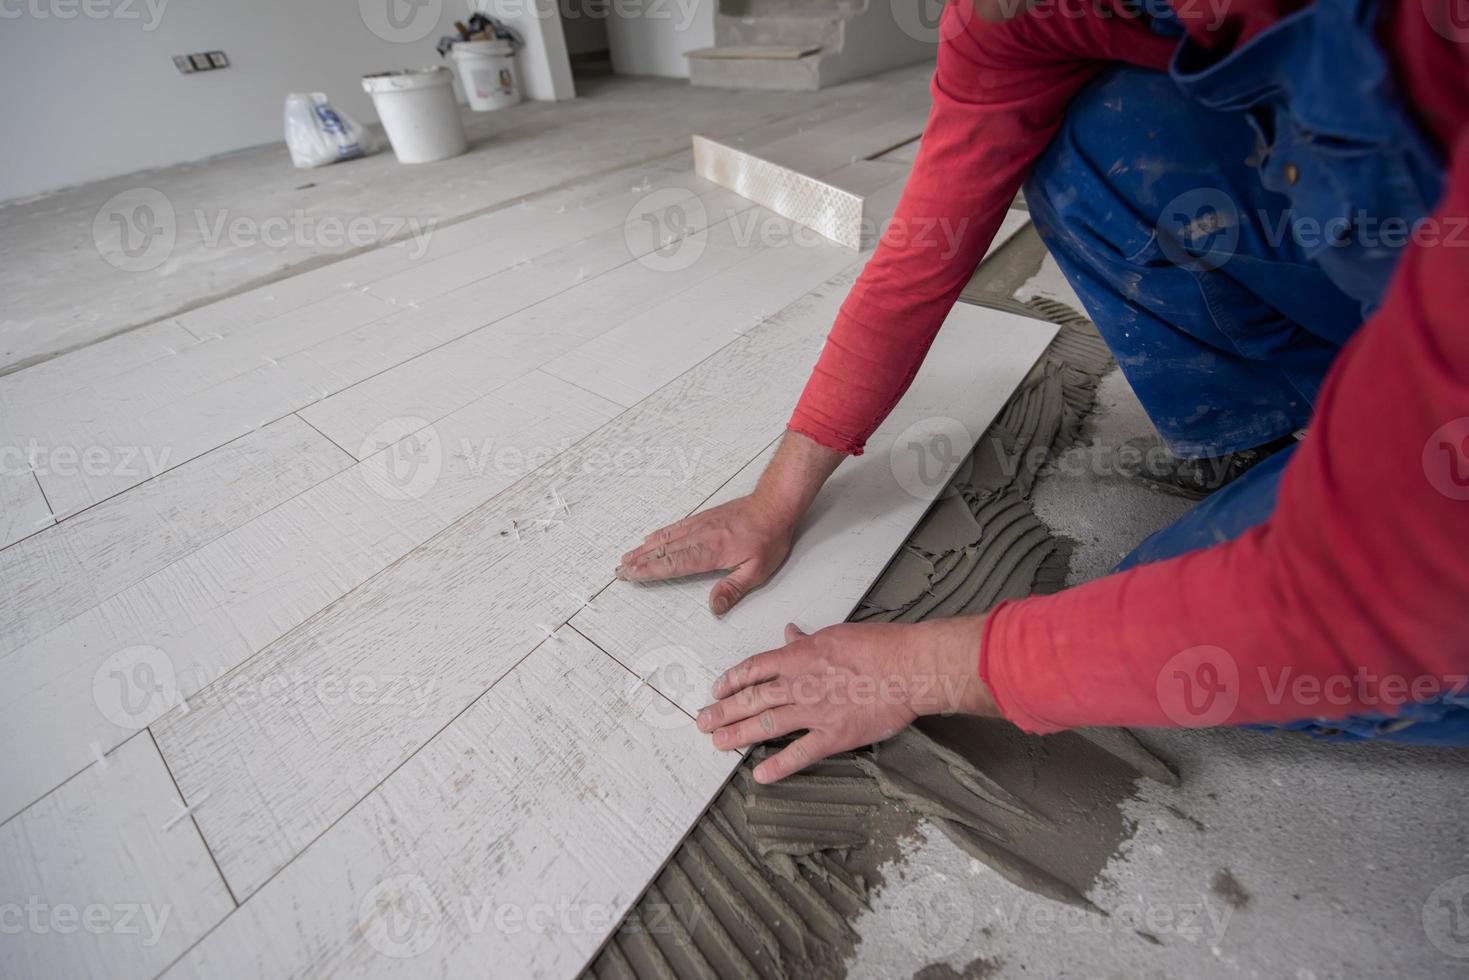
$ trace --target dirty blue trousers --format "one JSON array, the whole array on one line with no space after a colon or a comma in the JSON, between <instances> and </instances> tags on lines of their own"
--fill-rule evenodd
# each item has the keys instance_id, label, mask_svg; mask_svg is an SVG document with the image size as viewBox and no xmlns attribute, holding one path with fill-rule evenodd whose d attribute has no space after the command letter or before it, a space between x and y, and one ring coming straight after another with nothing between
<instances>
[{"instance_id":1,"label":"dirty blue trousers","mask_svg":"<svg viewBox=\"0 0 1469 980\"><path fill-rule=\"evenodd\" d=\"M1187 458L1211 457L1269 443L1306 425L1333 357L1381 300L1410 225L1428 215L1443 190L1444 160L1400 105L1373 30L1373 7L1358 0L1321 0L1283 19L1222 60L1211 63L1184 38L1164 0L1146 0L1152 30L1181 39L1168 73L1116 65L1093 80L1072 102L1062 127L1035 166L1024 190L1035 226L1084 304L1170 451ZM1269 517L1291 449L1275 454L1142 543L1118 569L1167 558L1235 537ZM1377 738L1424 744L1469 744L1469 696L1407 706L1395 719L1380 714L1327 722L1309 719L1281 726L1333 739Z\"/></svg>"}]
</instances>

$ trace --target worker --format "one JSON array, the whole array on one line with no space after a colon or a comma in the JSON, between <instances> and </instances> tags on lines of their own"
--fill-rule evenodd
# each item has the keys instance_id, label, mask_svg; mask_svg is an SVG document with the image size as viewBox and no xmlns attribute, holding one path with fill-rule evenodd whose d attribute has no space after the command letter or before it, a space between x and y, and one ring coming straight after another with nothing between
<instances>
[{"instance_id":1,"label":"worker","mask_svg":"<svg viewBox=\"0 0 1469 980\"><path fill-rule=\"evenodd\" d=\"M893 224L911 229L942 218L963 235L953 255L898 235L886 235L845 301L775 456L752 493L656 531L621 559L618 577L639 582L725 569L708 600L720 616L778 569L822 484L846 455L855 454L904 392L1021 185L1033 221L1177 462L1161 476L1210 494L1177 522L1144 541L1112 575L1055 594L1002 603L986 615L904 624L837 624L809 634L787 625L784 645L754 656L721 675L696 723L723 750L804 732L754 770L759 782L774 782L831 754L890 737L924 714L956 711L1001 717L1034 734L1081 726L1273 726L1331 738L1469 744L1469 133L1469 20L1453 20L1451 0L954 0L943 12L931 116Z\"/></svg>"}]
</instances>

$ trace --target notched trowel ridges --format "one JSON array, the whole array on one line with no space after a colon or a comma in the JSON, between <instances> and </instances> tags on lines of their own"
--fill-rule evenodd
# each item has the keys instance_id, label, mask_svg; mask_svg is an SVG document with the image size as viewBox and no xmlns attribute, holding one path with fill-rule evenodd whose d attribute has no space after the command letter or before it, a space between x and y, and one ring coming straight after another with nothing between
<instances>
[{"instance_id":1,"label":"notched trowel ridges","mask_svg":"<svg viewBox=\"0 0 1469 980\"><path fill-rule=\"evenodd\" d=\"M780 746L757 748L587 972L598 977L654 977L675 961L693 977L840 978L857 939L849 923L884 882L884 873L924 822L937 827L962 850L1006 879L1041 896L1106 915L1087 898L1107 862L1132 831L1120 808L1144 776L1176 786L1177 775L1126 730L1083 730L1038 738L991 719L932 718L884 743L830 759L775 786L759 786L748 769ZM982 611L1005 599L1060 590L1067 575L1071 544L1051 533L1029 505L1030 490L1052 454L1076 442L1111 357L1087 320L1061 304L1037 298L1016 308L1063 325L1040 365L977 444L974 453L864 598L852 620L889 622ZM678 917L678 927L625 935L630 923L644 930L659 913Z\"/></svg>"}]
</instances>

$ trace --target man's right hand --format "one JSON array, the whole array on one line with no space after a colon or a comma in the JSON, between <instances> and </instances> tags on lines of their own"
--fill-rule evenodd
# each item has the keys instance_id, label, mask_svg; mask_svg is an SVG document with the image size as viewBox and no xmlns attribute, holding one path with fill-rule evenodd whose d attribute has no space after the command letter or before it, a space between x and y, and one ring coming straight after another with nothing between
<instances>
[{"instance_id":1,"label":"man's right hand","mask_svg":"<svg viewBox=\"0 0 1469 980\"><path fill-rule=\"evenodd\" d=\"M635 581L659 580L724 569L732 570L712 588L708 602L715 615L722 615L751 590L762 584L777 570L790 551L795 527L786 516L765 505L752 494L701 512L649 534L641 545L623 555L617 571L618 578Z\"/></svg>"},{"instance_id":2,"label":"man's right hand","mask_svg":"<svg viewBox=\"0 0 1469 980\"><path fill-rule=\"evenodd\" d=\"M635 581L653 581L727 569L731 571L712 588L708 602L715 615L721 615L775 573L787 556L798 524L823 484L845 456L793 431L787 433L753 493L689 517L649 534L640 546L623 555L616 572L618 578Z\"/></svg>"}]
</instances>

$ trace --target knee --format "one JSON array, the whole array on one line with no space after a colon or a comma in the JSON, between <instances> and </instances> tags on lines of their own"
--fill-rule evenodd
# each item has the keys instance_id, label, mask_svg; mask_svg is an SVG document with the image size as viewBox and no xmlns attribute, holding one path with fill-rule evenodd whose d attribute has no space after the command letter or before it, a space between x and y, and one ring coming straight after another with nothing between
<instances>
[{"instance_id":1,"label":"knee","mask_svg":"<svg viewBox=\"0 0 1469 980\"><path fill-rule=\"evenodd\" d=\"M1034 166L1024 189L1037 228L1048 243L1069 247L1083 261L1144 265L1160 218L1171 201L1192 189L1220 185L1220 165L1209 140L1201 140L1196 128L1201 109L1191 104L1166 73L1121 65L1103 72L1071 101L1061 127Z\"/></svg>"},{"instance_id":2,"label":"knee","mask_svg":"<svg viewBox=\"0 0 1469 980\"><path fill-rule=\"evenodd\" d=\"M1061 126L1032 169L1023 190L1036 227L1050 247L1065 247L1084 259L1099 249L1106 260L1130 259L1151 242L1153 227L1142 218L1141 198L1149 193L1147 172L1158 165L1148 147L1159 127L1159 100L1182 97L1165 74L1121 66L1105 72L1080 92L1069 106Z\"/></svg>"}]
</instances>

